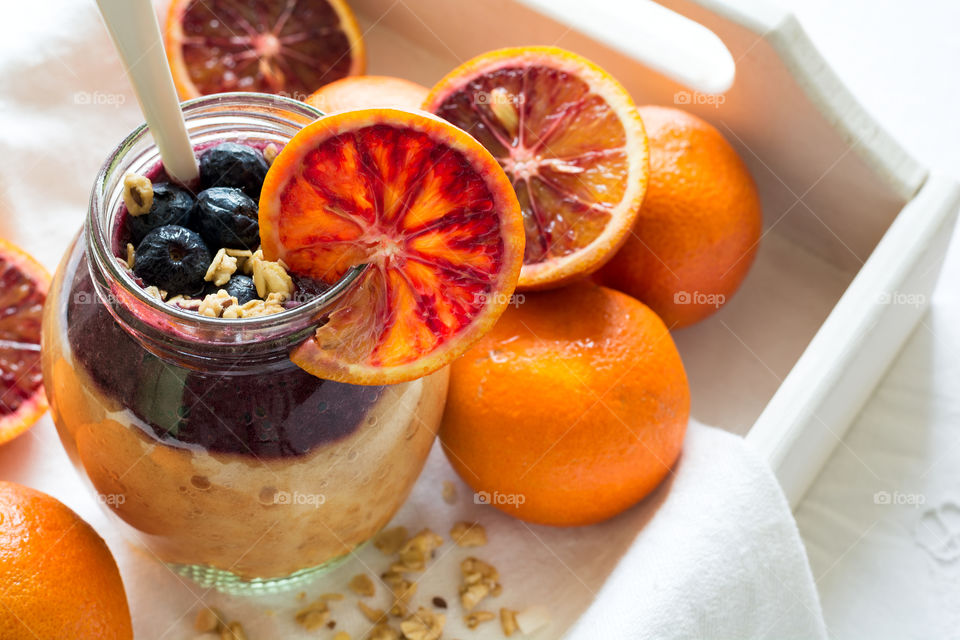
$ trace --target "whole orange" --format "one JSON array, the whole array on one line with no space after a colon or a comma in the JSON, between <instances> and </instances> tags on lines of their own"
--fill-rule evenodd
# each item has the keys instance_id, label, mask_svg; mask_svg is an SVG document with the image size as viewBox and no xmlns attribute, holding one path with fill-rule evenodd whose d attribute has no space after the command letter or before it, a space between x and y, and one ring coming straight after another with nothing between
<instances>
[{"instance_id":1,"label":"whole orange","mask_svg":"<svg viewBox=\"0 0 960 640\"><path fill-rule=\"evenodd\" d=\"M533 523L567 526L591 524L610 518L641 500L663 480L680 453L689 414L689 388L682 363L666 326L647 306L624 294L585 281L563 289L525 295L501 317L494 329L452 365L448 400L440 431L441 443L454 469L480 496L506 513Z\"/></svg>"},{"instance_id":2,"label":"whole orange","mask_svg":"<svg viewBox=\"0 0 960 640\"><path fill-rule=\"evenodd\" d=\"M65 505L44 493L10 482L0 481L0 603L0 638L7 640L100 640L133 639L132 625L125 592L117 566L106 544L90 526Z\"/></svg>"},{"instance_id":3,"label":"whole orange","mask_svg":"<svg viewBox=\"0 0 960 640\"><path fill-rule=\"evenodd\" d=\"M325 85L308 97L305 102L329 114L343 110L377 107L388 107L404 109L420 109L421 105L429 92L427 88L406 79L387 76L363 75L359 76L349 76Z\"/></svg>"},{"instance_id":4,"label":"whole orange","mask_svg":"<svg viewBox=\"0 0 960 640\"><path fill-rule=\"evenodd\" d=\"M632 295L652 307L670 328L687 326L706 318L728 301L741 284L753 261L762 230L761 204L753 179L739 156L717 129L698 117L674 108L644 106L640 110L650 143L650 174L646 196L632 234L614 257L597 275L598 282Z\"/></svg>"}]
</instances>

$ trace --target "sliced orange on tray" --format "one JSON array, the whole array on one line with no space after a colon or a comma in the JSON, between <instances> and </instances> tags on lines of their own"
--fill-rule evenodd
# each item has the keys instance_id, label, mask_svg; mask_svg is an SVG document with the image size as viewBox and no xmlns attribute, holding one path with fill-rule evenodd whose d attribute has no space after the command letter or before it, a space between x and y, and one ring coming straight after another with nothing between
<instances>
[{"instance_id":1,"label":"sliced orange on tray","mask_svg":"<svg viewBox=\"0 0 960 640\"><path fill-rule=\"evenodd\" d=\"M498 160L514 185L524 215L526 247L519 288L532 289L553 287L592 272L604 264L625 241L642 203L649 173L647 139L634 102L624 88L605 71L576 54L555 47L526 47L495 50L466 62L445 76L431 91L423 107L474 135Z\"/></svg>"},{"instance_id":2,"label":"sliced orange on tray","mask_svg":"<svg viewBox=\"0 0 960 640\"><path fill-rule=\"evenodd\" d=\"M0 444L12 439L32 426L47 409L47 401L43 390L40 351L42 310L51 279L46 270L22 250L0 238Z\"/></svg>"},{"instance_id":3,"label":"sliced orange on tray","mask_svg":"<svg viewBox=\"0 0 960 640\"><path fill-rule=\"evenodd\" d=\"M165 42L168 59L178 92L183 100L213 93L241 91L281 94L302 100L324 84L352 75L363 74L366 62L363 38L352 11L344 0L173 0L167 15Z\"/></svg>"},{"instance_id":4,"label":"sliced orange on tray","mask_svg":"<svg viewBox=\"0 0 960 640\"><path fill-rule=\"evenodd\" d=\"M471 136L435 116L393 109L364 109L327 116L305 127L284 147L271 166L262 189L259 220L263 254L269 260L283 260L291 272L333 284L356 264L368 267L338 301L324 324L291 354L293 362L318 377L356 384L386 384L415 379L445 366L486 333L508 305L522 266L524 235L520 207L512 187L496 160Z\"/></svg>"}]
</instances>

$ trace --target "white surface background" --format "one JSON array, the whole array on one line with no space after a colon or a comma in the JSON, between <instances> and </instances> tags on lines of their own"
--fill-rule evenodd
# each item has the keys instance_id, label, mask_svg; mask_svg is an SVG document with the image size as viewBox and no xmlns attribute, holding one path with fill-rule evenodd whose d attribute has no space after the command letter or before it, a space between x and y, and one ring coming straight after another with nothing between
<instances>
[{"instance_id":1,"label":"white surface background","mask_svg":"<svg viewBox=\"0 0 960 640\"><path fill-rule=\"evenodd\" d=\"M960 520L960 420L960 250L956 236L932 308L796 512L802 537L807 547L830 635L839 638L960 638ZM960 41L955 33L960 20L960 3L947 0L916 2L897 0L779 0L798 15L807 32L847 86L884 127L921 162L960 179L960 71ZM885 491L891 500L916 504L876 504L874 494Z\"/></svg>"}]
</instances>

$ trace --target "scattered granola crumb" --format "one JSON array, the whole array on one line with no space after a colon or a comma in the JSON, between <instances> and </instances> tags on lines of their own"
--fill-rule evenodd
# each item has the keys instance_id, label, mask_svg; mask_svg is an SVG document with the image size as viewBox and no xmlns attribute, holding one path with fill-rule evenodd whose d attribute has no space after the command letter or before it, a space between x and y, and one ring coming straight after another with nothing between
<instances>
[{"instance_id":1,"label":"scattered granola crumb","mask_svg":"<svg viewBox=\"0 0 960 640\"><path fill-rule=\"evenodd\" d=\"M297 599L299 600L303 600L305 599L307 594L305 594L307 593L302 591L297 595Z\"/></svg>"},{"instance_id":2,"label":"scattered granola crumb","mask_svg":"<svg viewBox=\"0 0 960 640\"><path fill-rule=\"evenodd\" d=\"M515 614L518 629L525 635L529 635L534 633L551 622L549 610L542 606L532 606Z\"/></svg>"},{"instance_id":3,"label":"scattered granola crumb","mask_svg":"<svg viewBox=\"0 0 960 640\"><path fill-rule=\"evenodd\" d=\"M504 635L508 637L518 630L518 626L516 618L517 611L504 608L499 610L501 627Z\"/></svg>"},{"instance_id":4,"label":"scattered granola crumb","mask_svg":"<svg viewBox=\"0 0 960 640\"><path fill-rule=\"evenodd\" d=\"M383 574L381 578L390 590L394 598L394 603L390 610L390 614L399 617L405 617L408 612L409 601L416 592L417 584L405 578L401 573L392 570Z\"/></svg>"},{"instance_id":5,"label":"scattered granola crumb","mask_svg":"<svg viewBox=\"0 0 960 640\"><path fill-rule=\"evenodd\" d=\"M373 623L378 623L385 617L385 613L383 610L367 606L364 602L358 600L358 607L366 618Z\"/></svg>"},{"instance_id":6,"label":"scattered granola crumb","mask_svg":"<svg viewBox=\"0 0 960 640\"><path fill-rule=\"evenodd\" d=\"M408 535L407 529L403 525L389 529L382 530L374 539L373 543L376 548L386 555L394 555L403 547L407 539Z\"/></svg>"},{"instance_id":7,"label":"scattered granola crumb","mask_svg":"<svg viewBox=\"0 0 960 640\"><path fill-rule=\"evenodd\" d=\"M457 497L456 485L450 481L444 481L443 484L442 496L444 501L448 504L455 504Z\"/></svg>"},{"instance_id":8,"label":"scattered granola crumb","mask_svg":"<svg viewBox=\"0 0 960 640\"><path fill-rule=\"evenodd\" d=\"M432 600L432 604L437 608L446 609L448 605L445 599L439 596L435 596Z\"/></svg>"},{"instance_id":9,"label":"scattered granola crumb","mask_svg":"<svg viewBox=\"0 0 960 640\"><path fill-rule=\"evenodd\" d=\"M295 287L292 279L282 263L253 258L252 275L259 297L265 298L272 293L282 294L284 300L289 299L292 295Z\"/></svg>"},{"instance_id":10,"label":"scattered granola crumb","mask_svg":"<svg viewBox=\"0 0 960 640\"><path fill-rule=\"evenodd\" d=\"M221 248L216 254L211 263L204 277L204 281L211 282L218 287L225 285L237 270L238 264L237 258L231 256L227 254L225 249Z\"/></svg>"},{"instance_id":11,"label":"scattered granola crumb","mask_svg":"<svg viewBox=\"0 0 960 640\"><path fill-rule=\"evenodd\" d=\"M130 173L124 176L123 187L123 199L128 211L131 216L137 217L148 213L152 206L154 194L151 181L147 178L137 174Z\"/></svg>"},{"instance_id":12,"label":"scattered granola crumb","mask_svg":"<svg viewBox=\"0 0 960 640\"><path fill-rule=\"evenodd\" d=\"M350 581L348 586L356 595L363 597L367 597L375 595L375 586L371 578L365 574L356 574Z\"/></svg>"},{"instance_id":13,"label":"scattered granola crumb","mask_svg":"<svg viewBox=\"0 0 960 640\"><path fill-rule=\"evenodd\" d=\"M162 301L165 300L168 294L165 290L160 289L156 286L152 285L145 288L145 292L152 297Z\"/></svg>"},{"instance_id":14,"label":"scattered granola crumb","mask_svg":"<svg viewBox=\"0 0 960 640\"><path fill-rule=\"evenodd\" d=\"M370 630L367 636L367 640L400 640L400 633L386 623L380 623Z\"/></svg>"},{"instance_id":15,"label":"scattered granola crumb","mask_svg":"<svg viewBox=\"0 0 960 640\"><path fill-rule=\"evenodd\" d=\"M195 630L199 632L211 632L218 631L224 623L222 614L217 609L208 607L203 607L198 612L193 625Z\"/></svg>"},{"instance_id":16,"label":"scattered granola crumb","mask_svg":"<svg viewBox=\"0 0 960 640\"><path fill-rule=\"evenodd\" d=\"M320 598L302 609L296 613L295 619L298 624L309 631L316 630L326 625L331 615L325 599Z\"/></svg>"},{"instance_id":17,"label":"scattered granola crumb","mask_svg":"<svg viewBox=\"0 0 960 640\"><path fill-rule=\"evenodd\" d=\"M324 593L319 596L319 599L325 602L336 601L342 601L345 596L338 592L327 592L329 593Z\"/></svg>"},{"instance_id":18,"label":"scattered granola crumb","mask_svg":"<svg viewBox=\"0 0 960 640\"><path fill-rule=\"evenodd\" d=\"M135 246L131 243L126 243L126 263L128 268L132 270L135 264Z\"/></svg>"},{"instance_id":19,"label":"scattered granola crumb","mask_svg":"<svg viewBox=\"0 0 960 640\"><path fill-rule=\"evenodd\" d=\"M469 557L461 562L461 571L464 578L459 590L462 605L468 611L472 610L476 605L488 595L499 595L501 588L498 571L491 565L474 557Z\"/></svg>"},{"instance_id":20,"label":"scattered granola crumb","mask_svg":"<svg viewBox=\"0 0 960 640\"><path fill-rule=\"evenodd\" d=\"M221 640L247 640L247 636L241 623L237 622L232 622L220 629Z\"/></svg>"},{"instance_id":21,"label":"scattered granola crumb","mask_svg":"<svg viewBox=\"0 0 960 640\"><path fill-rule=\"evenodd\" d=\"M333 636L332 640L351 640L351 636L347 632L343 631L339 631Z\"/></svg>"},{"instance_id":22,"label":"scattered granola crumb","mask_svg":"<svg viewBox=\"0 0 960 640\"><path fill-rule=\"evenodd\" d=\"M209 294L204 297L198 308L198 313L203 316L215 318L222 316L225 309L238 304L238 300L234 297L230 296L225 290L221 289L214 294Z\"/></svg>"},{"instance_id":23,"label":"scattered granola crumb","mask_svg":"<svg viewBox=\"0 0 960 640\"><path fill-rule=\"evenodd\" d=\"M399 562L392 565L392 570L400 572L421 571L425 569L426 561L434 549L440 547L443 543L443 539L429 529L424 529L404 544L398 552Z\"/></svg>"},{"instance_id":24,"label":"scattered granola crumb","mask_svg":"<svg viewBox=\"0 0 960 640\"><path fill-rule=\"evenodd\" d=\"M401 622L401 630L403 637L409 640L437 640L441 637L445 621L445 615L435 613L427 609L421 607L414 613Z\"/></svg>"},{"instance_id":25,"label":"scattered granola crumb","mask_svg":"<svg viewBox=\"0 0 960 640\"><path fill-rule=\"evenodd\" d=\"M263 154L264 158L268 165L272 165L277 156L279 152L279 148L275 143L270 143L265 146L263 150Z\"/></svg>"},{"instance_id":26,"label":"scattered granola crumb","mask_svg":"<svg viewBox=\"0 0 960 640\"><path fill-rule=\"evenodd\" d=\"M494 613L487 611L477 611L466 615L464 618L465 623L469 629L474 629L482 623L496 619L496 615Z\"/></svg>"},{"instance_id":27,"label":"scattered granola crumb","mask_svg":"<svg viewBox=\"0 0 960 640\"><path fill-rule=\"evenodd\" d=\"M475 547L487 545L487 540L485 528L478 523L473 523L461 521L456 523L450 531L450 536L457 545L461 547Z\"/></svg>"}]
</instances>

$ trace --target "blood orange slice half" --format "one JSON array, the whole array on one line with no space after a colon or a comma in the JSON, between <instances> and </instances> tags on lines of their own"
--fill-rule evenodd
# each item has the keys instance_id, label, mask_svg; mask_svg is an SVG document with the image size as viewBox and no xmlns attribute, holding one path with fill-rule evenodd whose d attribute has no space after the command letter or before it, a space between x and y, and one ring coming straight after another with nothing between
<instances>
[{"instance_id":1,"label":"blood orange slice half","mask_svg":"<svg viewBox=\"0 0 960 640\"><path fill-rule=\"evenodd\" d=\"M167 56L178 92L182 99L229 91L242 91L281 94L303 100L322 85L350 75L363 74L365 67L365 46L354 15L345 0L173 0L168 11L165 38Z\"/></svg>"},{"instance_id":2,"label":"blood orange slice half","mask_svg":"<svg viewBox=\"0 0 960 640\"><path fill-rule=\"evenodd\" d=\"M0 239L0 445L30 428L47 409L47 401L43 390L40 357L41 325L42 309L51 278L46 270L23 251Z\"/></svg>"},{"instance_id":3,"label":"blood orange slice half","mask_svg":"<svg viewBox=\"0 0 960 640\"><path fill-rule=\"evenodd\" d=\"M492 51L467 62L451 72L432 89L423 107L474 135L499 161L512 181L523 210L527 245L519 287L529 289L553 287L594 271L609 260L626 239L642 203L648 179L648 143L639 114L627 91L606 72L580 56L554 47L524 47Z\"/></svg>"},{"instance_id":4,"label":"blood orange slice half","mask_svg":"<svg viewBox=\"0 0 960 640\"><path fill-rule=\"evenodd\" d=\"M261 194L259 220L263 254L269 260L283 260L292 272L332 284L353 266L367 264L366 270L336 304L324 325L290 355L295 363L318 377L356 384L386 384L414 379L441 368L463 352L489 330L508 304L522 266L524 235L520 206L508 179L494 158L469 135L432 115L379 108L345 112L320 119L300 131L281 151L268 172Z\"/></svg>"}]
</instances>

